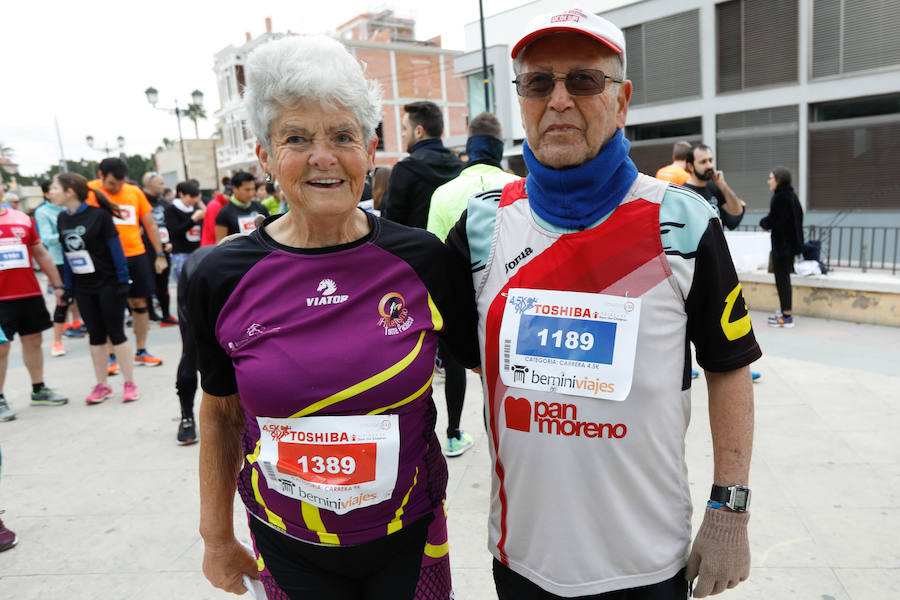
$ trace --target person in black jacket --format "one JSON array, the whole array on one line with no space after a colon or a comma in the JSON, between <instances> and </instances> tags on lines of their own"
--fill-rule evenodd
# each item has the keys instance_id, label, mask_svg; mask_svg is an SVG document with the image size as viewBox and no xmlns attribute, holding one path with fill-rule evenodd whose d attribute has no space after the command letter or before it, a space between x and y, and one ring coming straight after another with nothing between
<instances>
[{"instance_id":1,"label":"person in black jacket","mask_svg":"<svg viewBox=\"0 0 900 600\"><path fill-rule=\"evenodd\" d=\"M781 311L769 317L768 322L770 326L789 328L794 326L792 314L792 290L790 276L793 270L794 257L802 252L803 238L803 212L799 201L791 185L791 171L785 167L780 166L773 168L768 177L768 185L773 194L770 204L770 212L759 222L762 228L771 232L772 262Z\"/></svg>"},{"instance_id":2,"label":"person in black jacket","mask_svg":"<svg viewBox=\"0 0 900 600\"><path fill-rule=\"evenodd\" d=\"M401 127L406 148L410 155L396 164L391 173L387 192L382 201L382 217L409 226L426 229L432 193L436 188L455 178L464 167L462 161L451 151L444 146L440 138L443 132L443 118L439 106L427 100L405 104Z\"/></svg>"},{"instance_id":3,"label":"person in black jacket","mask_svg":"<svg viewBox=\"0 0 900 600\"><path fill-rule=\"evenodd\" d=\"M100 189L89 189L86 178L74 173L61 173L54 177L49 190L50 196L67 207L58 217L59 236L65 259L63 266L63 283L66 301L76 300L88 330L91 356L97 383L85 400L88 405L99 404L112 395L114 391L107 384L107 338L111 343L114 351L119 360L125 380L122 397L123 403L139 399L138 391L133 376L132 347L124 332L124 309L129 290L130 277L127 262L113 218L123 214ZM89 194L93 194L99 207L87 204Z\"/></svg>"}]
</instances>

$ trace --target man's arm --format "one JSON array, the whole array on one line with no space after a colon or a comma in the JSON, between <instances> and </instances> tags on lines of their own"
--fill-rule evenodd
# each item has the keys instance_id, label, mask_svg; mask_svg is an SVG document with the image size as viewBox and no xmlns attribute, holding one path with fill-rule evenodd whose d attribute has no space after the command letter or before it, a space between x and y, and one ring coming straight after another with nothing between
<instances>
[{"instance_id":1,"label":"man's arm","mask_svg":"<svg viewBox=\"0 0 900 600\"><path fill-rule=\"evenodd\" d=\"M745 203L739 198L726 182L723 171L716 171L714 182L717 187L721 190L724 196L725 202L722 206L727 213L734 216L739 216L743 215Z\"/></svg>"},{"instance_id":2,"label":"man's arm","mask_svg":"<svg viewBox=\"0 0 900 600\"><path fill-rule=\"evenodd\" d=\"M60 303L63 293L63 282L56 266L47 250L40 242L31 246L31 252L33 257L54 287L58 305Z\"/></svg>"},{"instance_id":3,"label":"man's arm","mask_svg":"<svg viewBox=\"0 0 900 600\"><path fill-rule=\"evenodd\" d=\"M203 573L213 586L240 595L246 591L241 579L244 574L258 579L256 562L235 537L233 523L233 507L238 475L242 464L241 447L241 434L245 423L238 395L223 397L213 396L204 391L199 411L199 430L202 442L199 453L200 534L204 542Z\"/></svg>"},{"instance_id":4,"label":"man's arm","mask_svg":"<svg viewBox=\"0 0 900 600\"><path fill-rule=\"evenodd\" d=\"M225 237L228 235L228 228L222 225L216 224L215 227L215 242L217 243L221 241Z\"/></svg>"},{"instance_id":5,"label":"man's arm","mask_svg":"<svg viewBox=\"0 0 900 600\"><path fill-rule=\"evenodd\" d=\"M751 378L748 365L735 370L717 373L705 370L708 388L710 428L712 436L714 457L714 483L722 486L741 485L748 486L748 481L754 429L754 404Z\"/></svg>"},{"instance_id":6,"label":"man's arm","mask_svg":"<svg viewBox=\"0 0 900 600\"><path fill-rule=\"evenodd\" d=\"M167 263L165 257L160 255L163 251L158 228L155 220L150 212L141 215L140 220L144 228L153 247L152 249L156 255L154 266L157 274L161 273L165 270Z\"/></svg>"}]
</instances>

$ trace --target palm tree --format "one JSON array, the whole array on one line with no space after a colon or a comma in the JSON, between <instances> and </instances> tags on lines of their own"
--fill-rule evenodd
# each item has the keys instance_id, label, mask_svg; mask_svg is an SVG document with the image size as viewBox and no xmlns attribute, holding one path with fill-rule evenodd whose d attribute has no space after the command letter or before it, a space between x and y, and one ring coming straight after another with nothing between
<instances>
[{"instance_id":1,"label":"palm tree","mask_svg":"<svg viewBox=\"0 0 900 600\"><path fill-rule=\"evenodd\" d=\"M202 105L190 103L184 112L186 117L193 121L195 129L195 137L199 139L197 119L204 119L208 118Z\"/></svg>"}]
</instances>

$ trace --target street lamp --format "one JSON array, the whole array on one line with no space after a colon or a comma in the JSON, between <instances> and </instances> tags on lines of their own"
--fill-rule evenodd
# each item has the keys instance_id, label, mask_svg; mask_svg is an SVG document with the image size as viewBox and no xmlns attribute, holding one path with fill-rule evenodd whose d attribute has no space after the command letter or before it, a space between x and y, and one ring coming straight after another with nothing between
<instances>
[{"instance_id":1,"label":"street lamp","mask_svg":"<svg viewBox=\"0 0 900 600\"><path fill-rule=\"evenodd\" d=\"M175 114L178 126L179 141L185 179L189 179L190 177L187 165L183 138L180 120L183 112L179 107L176 99L174 108L165 108L156 106L159 99L159 94L157 90L151 86L146 89L145 93L148 101L153 107L170 113ZM201 90L194 90L191 95L192 102L199 107L202 106L203 96Z\"/></svg>"},{"instance_id":2,"label":"street lamp","mask_svg":"<svg viewBox=\"0 0 900 600\"><path fill-rule=\"evenodd\" d=\"M112 151L117 149L120 150L124 149L125 143L125 138L121 135L116 138L117 147L112 147L107 143L105 141L103 146L95 146L95 138L91 135L87 135L85 138L87 145L92 149L103 152L108 156L112 156Z\"/></svg>"}]
</instances>

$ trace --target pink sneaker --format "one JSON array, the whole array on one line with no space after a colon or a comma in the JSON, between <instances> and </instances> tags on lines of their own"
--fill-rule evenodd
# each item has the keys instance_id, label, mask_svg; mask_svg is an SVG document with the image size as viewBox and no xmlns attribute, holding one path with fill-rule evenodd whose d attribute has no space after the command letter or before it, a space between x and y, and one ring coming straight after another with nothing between
<instances>
[{"instance_id":1,"label":"pink sneaker","mask_svg":"<svg viewBox=\"0 0 900 600\"><path fill-rule=\"evenodd\" d=\"M92 405L101 403L106 399L113 394L112 388L102 383L97 383L94 387L86 399L87 405Z\"/></svg>"},{"instance_id":2,"label":"pink sneaker","mask_svg":"<svg viewBox=\"0 0 900 600\"><path fill-rule=\"evenodd\" d=\"M124 385L122 398L123 402L131 402L139 399L139 395L136 384L134 382L126 381Z\"/></svg>"}]
</instances>

